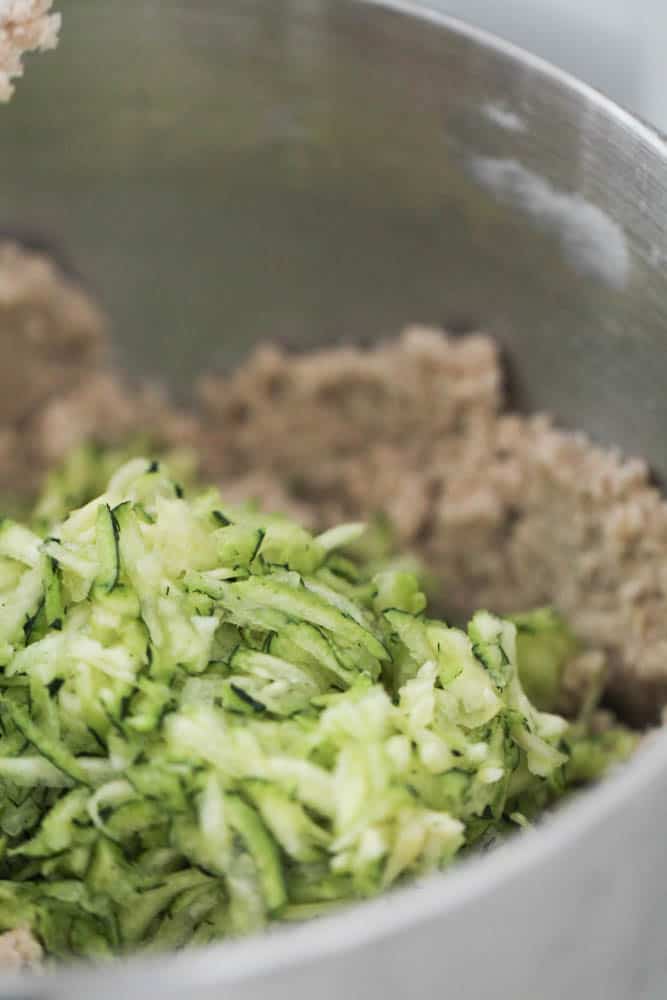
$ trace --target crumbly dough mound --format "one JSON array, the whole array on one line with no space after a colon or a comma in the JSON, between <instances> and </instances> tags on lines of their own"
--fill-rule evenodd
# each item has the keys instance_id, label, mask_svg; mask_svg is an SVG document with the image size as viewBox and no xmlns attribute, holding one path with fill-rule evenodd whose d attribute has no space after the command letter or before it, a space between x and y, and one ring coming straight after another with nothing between
<instances>
[{"instance_id":1,"label":"crumbly dough mound","mask_svg":"<svg viewBox=\"0 0 667 1000\"><path fill-rule=\"evenodd\" d=\"M152 428L159 440L175 441L184 435L192 437L191 422L167 403L161 390L150 386L131 387L110 367L105 319L97 307L78 285L66 277L50 260L9 243L0 243L0 353L13 363L0 366L0 495L12 498L35 491L45 471L74 446L89 438L113 445L144 428Z\"/></svg>"}]
</instances>

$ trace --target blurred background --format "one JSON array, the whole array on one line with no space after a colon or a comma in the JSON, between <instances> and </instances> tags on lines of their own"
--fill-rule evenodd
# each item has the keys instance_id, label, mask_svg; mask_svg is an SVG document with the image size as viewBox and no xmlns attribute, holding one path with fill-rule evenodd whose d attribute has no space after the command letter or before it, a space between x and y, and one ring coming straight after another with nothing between
<instances>
[{"instance_id":1,"label":"blurred background","mask_svg":"<svg viewBox=\"0 0 667 1000\"><path fill-rule=\"evenodd\" d=\"M667 3L663 0L429 0L421 5L445 11L474 23L532 51L564 68L604 92L629 109L667 131L667 102L665 98L667 67L665 56L667 41Z\"/></svg>"}]
</instances>

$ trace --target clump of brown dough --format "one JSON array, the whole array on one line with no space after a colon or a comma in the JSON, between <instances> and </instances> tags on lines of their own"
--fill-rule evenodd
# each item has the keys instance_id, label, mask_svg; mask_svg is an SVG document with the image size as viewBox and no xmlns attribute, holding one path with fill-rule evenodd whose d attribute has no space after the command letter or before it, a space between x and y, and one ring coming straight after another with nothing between
<instances>
[{"instance_id":1,"label":"clump of brown dough","mask_svg":"<svg viewBox=\"0 0 667 1000\"><path fill-rule=\"evenodd\" d=\"M0 0L0 102L6 102L12 97L14 90L12 80L22 75L23 69L22 61L24 54L33 51L45 51L56 48L61 19L59 14L51 14L52 0Z\"/></svg>"},{"instance_id":2,"label":"clump of brown dough","mask_svg":"<svg viewBox=\"0 0 667 1000\"><path fill-rule=\"evenodd\" d=\"M16 971L39 966L43 957L43 952L41 946L28 928L20 928L0 934L0 969L6 972Z\"/></svg>"},{"instance_id":3,"label":"clump of brown dough","mask_svg":"<svg viewBox=\"0 0 667 1000\"><path fill-rule=\"evenodd\" d=\"M111 445L122 441L141 427L152 427L160 442L175 441L181 436L193 437L189 420L168 405L163 393L151 386L131 389L110 364L105 318L91 300L76 284L65 277L48 258L23 251L11 243L0 243L0 354L12 363L0 365L0 496L26 496L37 489L45 471L60 460L71 447L90 437Z\"/></svg>"},{"instance_id":4,"label":"clump of brown dough","mask_svg":"<svg viewBox=\"0 0 667 1000\"><path fill-rule=\"evenodd\" d=\"M45 261L7 247L0 249L0 349L17 363L2 373L0 425L0 489L34 490L39 476L73 444L86 437L117 441L137 430L153 432L159 441L194 444L202 456L202 473L217 480L230 500L255 496L268 507L286 510L314 527L385 511L392 519L401 545L418 553L438 580L442 606L455 618L481 606L503 613L551 603L565 615L588 651L568 665L564 708L573 710L603 660L608 668L608 696L625 718L641 723L655 721L667 699L667 502L651 487L645 463L596 447L583 435L559 431L546 416L524 417L504 411L502 369L493 339L479 335L455 340L435 330L416 328L370 350L342 348L291 357L272 347L261 348L232 376L210 376L202 382L198 413L189 419L171 409L156 389L130 389L105 360L103 321L93 305Z\"/></svg>"}]
</instances>

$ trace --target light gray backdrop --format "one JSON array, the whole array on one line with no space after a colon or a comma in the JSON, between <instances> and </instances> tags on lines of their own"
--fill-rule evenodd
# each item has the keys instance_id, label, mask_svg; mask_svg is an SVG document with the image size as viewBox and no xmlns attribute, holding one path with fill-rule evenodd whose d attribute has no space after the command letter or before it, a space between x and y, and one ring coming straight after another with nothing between
<instances>
[{"instance_id":1,"label":"light gray backdrop","mask_svg":"<svg viewBox=\"0 0 667 1000\"><path fill-rule=\"evenodd\" d=\"M423 5L438 8L475 23L533 51L577 75L667 132L667 0L429 0Z\"/></svg>"}]
</instances>

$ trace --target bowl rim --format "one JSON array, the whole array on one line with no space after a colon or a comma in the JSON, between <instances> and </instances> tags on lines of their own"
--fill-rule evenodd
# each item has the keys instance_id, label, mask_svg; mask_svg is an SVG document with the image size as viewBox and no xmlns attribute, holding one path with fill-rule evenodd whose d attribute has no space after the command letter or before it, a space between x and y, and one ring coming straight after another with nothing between
<instances>
[{"instance_id":1,"label":"bowl rim","mask_svg":"<svg viewBox=\"0 0 667 1000\"><path fill-rule=\"evenodd\" d=\"M575 796L546 819L537 830L519 834L490 853L461 860L453 868L371 900L345 905L339 912L299 925L283 925L247 938L161 956L121 958L97 969L71 962L45 974L7 974L0 980L0 998L43 997L55 990L57 996L90 995L104 981L105 991L135 996L145 984L160 985L169 997L172 990L224 986L269 976L291 966L310 964L335 954L350 953L410 926L416 926L455 910L510 882L515 876L541 866L579 838L606 822L633 798L656 783L667 773L667 729L656 731L628 762L595 786ZM636 136L667 164L667 144L658 130L599 91L541 57L489 31L416 0L352 0L355 4L387 11L430 24L510 59L580 96Z\"/></svg>"}]
</instances>

